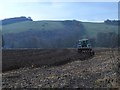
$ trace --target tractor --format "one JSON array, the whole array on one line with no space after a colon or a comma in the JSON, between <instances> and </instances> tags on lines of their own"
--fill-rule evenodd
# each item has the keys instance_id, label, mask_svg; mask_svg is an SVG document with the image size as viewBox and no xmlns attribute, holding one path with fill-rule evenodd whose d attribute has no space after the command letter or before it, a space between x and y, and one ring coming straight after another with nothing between
<instances>
[{"instance_id":1,"label":"tractor","mask_svg":"<svg viewBox=\"0 0 120 90\"><path fill-rule=\"evenodd\" d=\"M94 51L93 51L89 40L87 39L82 39L78 41L78 46L77 44L78 52L78 53L82 53L92 55L90 56L94 55Z\"/></svg>"}]
</instances>

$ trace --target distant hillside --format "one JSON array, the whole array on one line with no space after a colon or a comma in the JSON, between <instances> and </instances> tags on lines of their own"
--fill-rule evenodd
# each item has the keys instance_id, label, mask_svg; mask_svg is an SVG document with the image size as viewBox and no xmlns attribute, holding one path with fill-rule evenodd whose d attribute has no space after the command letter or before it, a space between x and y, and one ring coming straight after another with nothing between
<instances>
[{"instance_id":1,"label":"distant hillside","mask_svg":"<svg viewBox=\"0 0 120 90\"><path fill-rule=\"evenodd\" d=\"M52 30L63 29L65 25L62 24L62 22L65 22L67 26L67 23L69 27L71 21L72 23L72 20L67 20L65 21L32 21L32 22L30 21L26 21L12 24L6 25L4 26L3 24L3 34L8 33L17 33L24 32L30 30L35 30L39 31L44 30ZM114 32L118 33L118 27L115 25L111 25L103 23L99 23L85 22L80 22L84 27L86 29L87 33L88 36L89 34L89 37L96 37L97 33L100 32Z\"/></svg>"},{"instance_id":2,"label":"distant hillside","mask_svg":"<svg viewBox=\"0 0 120 90\"><path fill-rule=\"evenodd\" d=\"M105 33L113 32L118 33L118 26L116 25L112 25L104 23L97 23L93 22L95 23L89 22L82 22L82 23L85 28L87 32L89 37L97 37L97 34L102 32Z\"/></svg>"},{"instance_id":3,"label":"distant hillside","mask_svg":"<svg viewBox=\"0 0 120 90\"><path fill-rule=\"evenodd\" d=\"M3 25L3 36L5 45L3 45L7 48L60 48L75 47L77 41L83 37L87 33L84 27L81 22L73 20L73 21L68 20L66 21L32 21L34 22L29 21L17 23L7 25Z\"/></svg>"},{"instance_id":4,"label":"distant hillside","mask_svg":"<svg viewBox=\"0 0 120 90\"><path fill-rule=\"evenodd\" d=\"M107 42L107 44L104 42L112 40L108 40L112 37L112 39L115 41L118 31L118 29L117 25L112 25L104 23L96 23L86 22L82 22L75 20L56 21L29 21L29 20L27 21L20 22L9 24L3 25L2 31L4 40L4 45L7 48L71 48L76 47L76 44L78 40L84 38L88 38L90 39L93 46L103 46L107 47L109 46L111 42ZM116 44L115 42L114 46Z\"/></svg>"},{"instance_id":5,"label":"distant hillside","mask_svg":"<svg viewBox=\"0 0 120 90\"><path fill-rule=\"evenodd\" d=\"M2 25L6 25L16 23L26 21L33 21L29 16L28 18L23 16L21 17L10 18L2 20Z\"/></svg>"}]
</instances>

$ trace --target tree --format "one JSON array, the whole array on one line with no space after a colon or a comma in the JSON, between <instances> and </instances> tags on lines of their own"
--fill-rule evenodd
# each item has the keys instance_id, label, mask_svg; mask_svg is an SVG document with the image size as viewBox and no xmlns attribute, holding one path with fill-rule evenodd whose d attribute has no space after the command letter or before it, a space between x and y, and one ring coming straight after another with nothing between
<instances>
[{"instance_id":1,"label":"tree","mask_svg":"<svg viewBox=\"0 0 120 90\"><path fill-rule=\"evenodd\" d=\"M96 47L96 39L94 38L90 38L89 41L90 39L90 43L92 47Z\"/></svg>"}]
</instances>

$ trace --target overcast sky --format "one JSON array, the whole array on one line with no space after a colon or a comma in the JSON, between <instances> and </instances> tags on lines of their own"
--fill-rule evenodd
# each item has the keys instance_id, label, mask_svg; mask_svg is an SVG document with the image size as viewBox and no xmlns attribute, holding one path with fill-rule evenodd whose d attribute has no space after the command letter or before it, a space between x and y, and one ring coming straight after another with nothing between
<instances>
[{"instance_id":1,"label":"overcast sky","mask_svg":"<svg viewBox=\"0 0 120 90\"><path fill-rule=\"evenodd\" d=\"M84 2L4 2L4 4L0 5L0 11L1 11L0 15L0 19L2 19L14 17L24 16L29 17L29 16L34 20L74 20L72 19L83 21L103 21L107 19L118 19L118 3L116 2Z\"/></svg>"}]
</instances>

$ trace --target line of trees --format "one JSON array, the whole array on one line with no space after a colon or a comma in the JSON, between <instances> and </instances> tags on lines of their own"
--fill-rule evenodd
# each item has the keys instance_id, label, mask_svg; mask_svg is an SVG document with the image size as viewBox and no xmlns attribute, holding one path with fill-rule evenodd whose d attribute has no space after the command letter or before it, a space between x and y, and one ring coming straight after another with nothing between
<instances>
[{"instance_id":1,"label":"line of trees","mask_svg":"<svg viewBox=\"0 0 120 90\"><path fill-rule=\"evenodd\" d=\"M93 47L102 47L111 48L120 47L120 35L115 33L116 32L112 32L106 33L101 32L99 33L98 33L96 38L90 38L90 41Z\"/></svg>"},{"instance_id":2,"label":"line of trees","mask_svg":"<svg viewBox=\"0 0 120 90\"><path fill-rule=\"evenodd\" d=\"M38 47L44 48L48 48L52 47L55 48L53 47L59 48L63 47L65 44L66 49L68 47L74 46L72 44L75 44L74 41L75 43L75 39L77 42L76 38L74 37L70 38L70 36L67 40L67 38L63 38L63 40L59 38L55 40L52 40L52 38L50 43L48 38L48 40L46 39L43 40L43 39L36 36L32 36L32 37L28 39L30 40L23 38L25 39L20 40L22 41L16 42L19 40L17 39L16 39L17 41L13 40L14 37L15 40L14 36L13 38L11 36L12 40L11 39L7 40L11 42L11 48L20 47L17 45L21 45L23 44L23 46L20 46L24 48L24 47L29 48L40 48ZM120 35L115 33L116 32L112 32L106 33L101 32L99 33L98 33L96 38L90 38L90 40L92 47L100 47L113 48L120 47ZM2 38L2 47L6 46L5 45L3 35ZM22 43L24 42L24 44ZM73 43L71 44L69 43Z\"/></svg>"},{"instance_id":3,"label":"line of trees","mask_svg":"<svg viewBox=\"0 0 120 90\"><path fill-rule=\"evenodd\" d=\"M24 16L20 17L18 17L10 18L2 20L2 25L5 25L15 23L26 21L34 21L30 18L32 17L28 17L28 18Z\"/></svg>"},{"instance_id":4,"label":"line of trees","mask_svg":"<svg viewBox=\"0 0 120 90\"><path fill-rule=\"evenodd\" d=\"M105 24L114 25L120 25L120 20L110 20L108 19L104 21Z\"/></svg>"}]
</instances>

